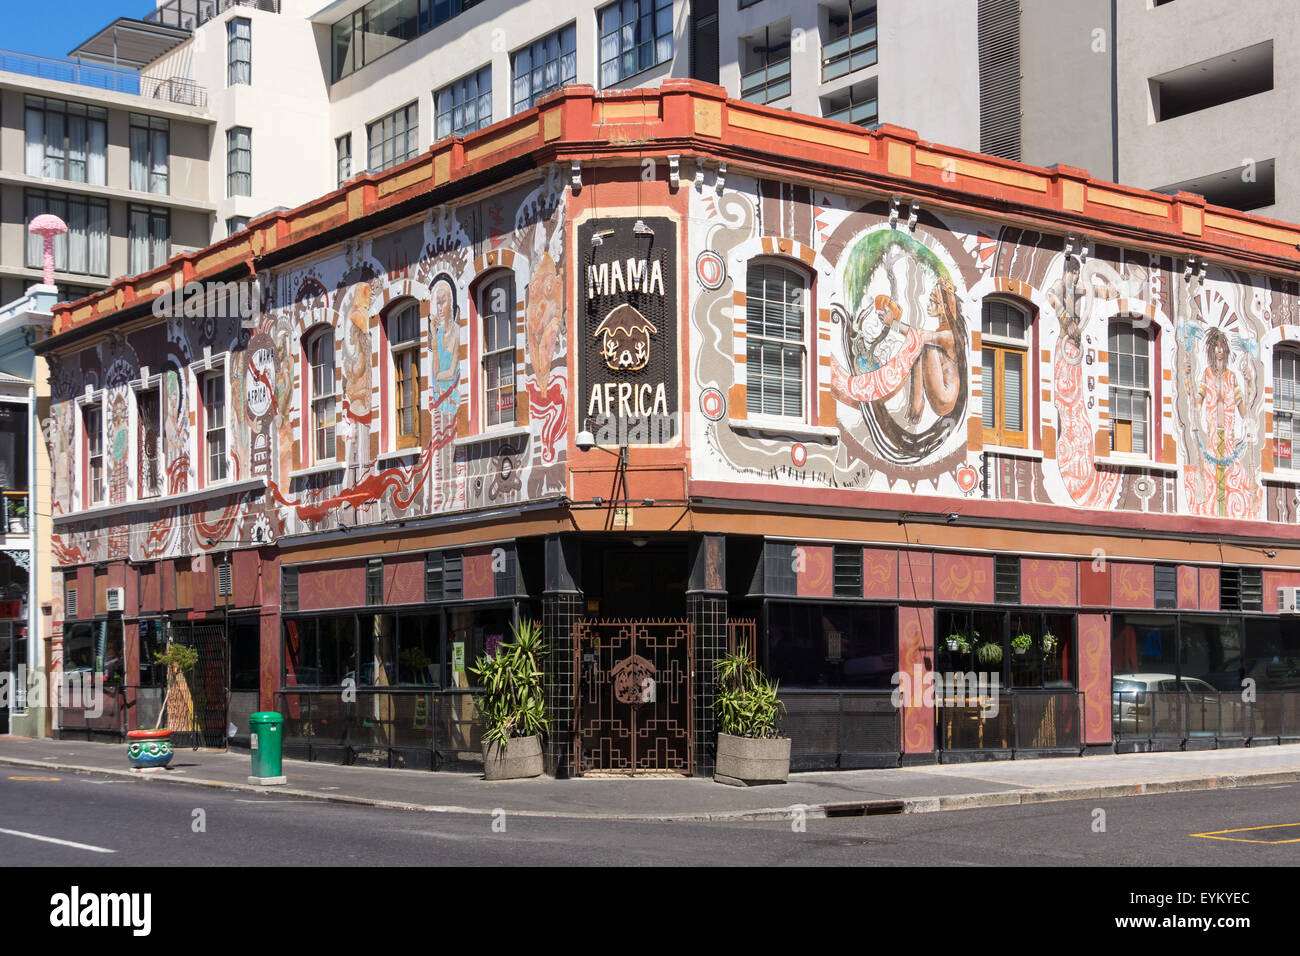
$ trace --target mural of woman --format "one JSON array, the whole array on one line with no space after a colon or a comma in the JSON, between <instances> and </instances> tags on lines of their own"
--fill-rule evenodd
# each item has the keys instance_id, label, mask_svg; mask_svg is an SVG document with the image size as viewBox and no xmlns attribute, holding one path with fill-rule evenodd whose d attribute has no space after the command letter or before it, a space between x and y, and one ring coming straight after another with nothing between
<instances>
[{"instance_id":1,"label":"mural of woman","mask_svg":"<svg viewBox=\"0 0 1300 956\"><path fill-rule=\"evenodd\" d=\"M1253 515L1256 490L1242 460L1245 444L1242 426L1248 413L1242 388L1229 364L1231 352L1226 335L1219 328L1210 328L1205 337L1205 367L1196 391L1196 419L1193 431L1197 444L1197 467L1189 470L1187 480L1189 505L1195 514L1239 518Z\"/></svg>"},{"instance_id":2,"label":"mural of woman","mask_svg":"<svg viewBox=\"0 0 1300 956\"><path fill-rule=\"evenodd\" d=\"M1121 483L1121 472L1098 470L1094 463L1094 434L1084 385L1082 332L1089 318L1094 297L1112 298L1113 287L1094 276L1082 282L1082 266L1077 256L1067 255L1064 260L1062 276L1048 288L1047 299L1057 314L1061 329L1054 351L1053 364L1054 401L1058 417L1058 433L1056 460L1065 489L1073 501L1086 507L1107 508L1113 503ZM1098 290L1091 286L1095 279L1103 284Z\"/></svg>"},{"instance_id":3,"label":"mural of woman","mask_svg":"<svg viewBox=\"0 0 1300 956\"><path fill-rule=\"evenodd\" d=\"M349 425L350 437L345 451L349 465L357 465L369 455L369 433L372 385L369 325L370 305L375 292L373 279L368 278L352 285L349 307L343 360L344 389L343 418Z\"/></svg>"},{"instance_id":4,"label":"mural of woman","mask_svg":"<svg viewBox=\"0 0 1300 956\"><path fill-rule=\"evenodd\" d=\"M565 427L567 403L564 380L553 375L558 342L563 322L563 287L556 264L549 253L544 253L532 271L526 294L526 324L525 331L530 372L527 382L531 414L543 419L541 441L542 459L546 464L554 460L556 445Z\"/></svg>"},{"instance_id":5,"label":"mural of woman","mask_svg":"<svg viewBox=\"0 0 1300 956\"><path fill-rule=\"evenodd\" d=\"M931 292L926 315L939 320L938 329L923 334L924 351L912 365L910 398L906 420L912 424L919 422L927 402L937 416L948 416L956 406L964 384L958 373L959 368L958 347L955 329L958 323L959 307L954 286L948 279L940 279Z\"/></svg>"},{"instance_id":6,"label":"mural of woman","mask_svg":"<svg viewBox=\"0 0 1300 956\"><path fill-rule=\"evenodd\" d=\"M459 310L456 300L456 289L454 280L444 272L433 279L432 294L431 350L434 360L434 383L432 405L435 416L435 433L441 435L453 426L460 403L458 350L460 334L459 325Z\"/></svg>"}]
</instances>

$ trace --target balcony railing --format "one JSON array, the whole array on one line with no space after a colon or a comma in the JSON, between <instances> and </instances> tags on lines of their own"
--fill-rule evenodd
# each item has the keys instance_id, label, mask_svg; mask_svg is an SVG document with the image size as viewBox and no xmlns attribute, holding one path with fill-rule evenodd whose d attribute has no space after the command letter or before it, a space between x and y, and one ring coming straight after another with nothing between
<instances>
[{"instance_id":1,"label":"balcony railing","mask_svg":"<svg viewBox=\"0 0 1300 956\"><path fill-rule=\"evenodd\" d=\"M764 104L789 95L791 91L790 74L790 60L787 58L741 76L741 98L752 103Z\"/></svg>"},{"instance_id":2,"label":"balcony railing","mask_svg":"<svg viewBox=\"0 0 1300 956\"><path fill-rule=\"evenodd\" d=\"M850 73L876 64L878 60L877 35L877 26L873 24L824 45L822 49L822 82L828 82Z\"/></svg>"},{"instance_id":3,"label":"balcony railing","mask_svg":"<svg viewBox=\"0 0 1300 956\"><path fill-rule=\"evenodd\" d=\"M280 0L171 0L143 17L147 21L191 31L233 7L245 7L275 13L280 13Z\"/></svg>"},{"instance_id":4,"label":"balcony railing","mask_svg":"<svg viewBox=\"0 0 1300 956\"><path fill-rule=\"evenodd\" d=\"M0 49L0 71L78 85L202 108L206 108L208 99L207 89L186 78L163 78L144 75L135 72L83 64L74 61L54 59Z\"/></svg>"},{"instance_id":5,"label":"balcony railing","mask_svg":"<svg viewBox=\"0 0 1300 956\"><path fill-rule=\"evenodd\" d=\"M840 109L825 113L824 118L850 123L866 127L872 126L878 122L878 99L873 99L846 106Z\"/></svg>"}]
</instances>

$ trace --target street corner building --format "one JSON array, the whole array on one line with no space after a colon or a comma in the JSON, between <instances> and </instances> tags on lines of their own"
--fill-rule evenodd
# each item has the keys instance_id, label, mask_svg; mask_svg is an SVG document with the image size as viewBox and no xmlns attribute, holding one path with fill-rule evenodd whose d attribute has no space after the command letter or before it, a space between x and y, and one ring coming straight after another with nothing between
<instances>
[{"instance_id":1,"label":"street corner building","mask_svg":"<svg viewBox=\"0 0 1300 956\"><path fill-rule=\"evenodd\" d=\"M53 335L36 347L49 363L56 641L63 673L106 678L102 714L63 703L60 734L119 733L157 720L163 681L152 654L167 638L195 645L200 661L168 719L213 746L246 739L248 713L268 708L285 714L286 753L316 759L438 769L482 767L472 665L525 617L543 622L553 732L545 743L551 772L713 770L713 662L730 648L751 648L782 690L795 769L864 767L1061 753L1254 745L1300 737L1300 630L1293 615L1300 572L1293 432L1300 399L1300 226L1094 179L1074 167L1039 168L925 142L898 126L870 130L734 100L706 83L667 79L659 89L600 93L569 86L522 112L293 209L265 214L236 235L55 311ZM249 315L228 307L231 283L255 288Z\"/></svg>"}]
</instances>

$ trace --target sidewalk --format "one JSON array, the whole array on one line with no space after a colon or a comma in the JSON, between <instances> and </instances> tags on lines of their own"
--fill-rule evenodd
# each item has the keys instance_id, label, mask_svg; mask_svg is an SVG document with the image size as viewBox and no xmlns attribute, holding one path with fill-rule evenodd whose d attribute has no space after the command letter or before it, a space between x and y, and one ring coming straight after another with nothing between
<instances>
[{"instance_id":1,"label":"sidewalk","mask_svg":"<svg viewBox=\"0 0 1300 956\"><path fill-rule=\"evenodd\" d=\"M787 819L796 808L811 816L925 812L1293 782L1300 781L1300 745L1179 753L1139 754L937 765L916 768L794 774L787 785L744 788L722 786L705 779L626 778L538 779L489 783L467 774L368 768L284 760L288 786L258 787L247 783L251 763L248 754L179 750L166 773L134 774L126 766L125 745L0 737L0 765L62 772L108 773L145 784L178 783L362 805L431 812L489 814L499 807L512 814L590 820L703 821Z\"/></svg>"}]
</instances>

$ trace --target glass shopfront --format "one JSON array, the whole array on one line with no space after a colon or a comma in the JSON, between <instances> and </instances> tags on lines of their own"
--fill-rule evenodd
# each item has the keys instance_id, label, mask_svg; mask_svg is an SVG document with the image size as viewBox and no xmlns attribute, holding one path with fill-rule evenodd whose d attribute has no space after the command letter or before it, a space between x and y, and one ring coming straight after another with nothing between
<instances>
[{"instance_id":1,"label":"glass shopfront","mask_svg":"<svg viewBox=\"0 0 1300 956\"><path fill-rule=\"evenodd\" d=\"M1076 618L1075 614L1024 608L1000 610L938 608L935 613L935 668L937 672L986 672L1000 675L1003 686L1011 688L1066 689L1076 687Z\"/></svg>"},{"instance_id":2,"label":"glass shopfront","mask_svg":"<svg viewBox=\"0 0 1300 956\"><path fill-rule=\"evenodd\" d=\"M891 677L898 671L897 607L839 603L791 603L771 601L767 603L766 636L767 672L784 688L891 689Z\"/></svg>"}]
</instances>

